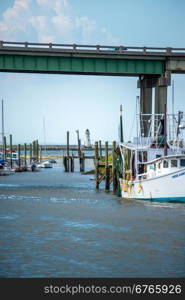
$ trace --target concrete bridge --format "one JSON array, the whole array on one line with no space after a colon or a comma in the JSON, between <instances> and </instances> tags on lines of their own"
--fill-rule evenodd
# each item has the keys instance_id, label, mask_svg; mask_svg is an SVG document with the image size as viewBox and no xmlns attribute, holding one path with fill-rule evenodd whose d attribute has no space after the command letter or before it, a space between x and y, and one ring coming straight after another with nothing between
<instances>
[{"instance_id":1,"label":"concrete bridge","mask_svg":"<svg viewBox=\"0 0 185 300\"><path fill-rule=\"evenodd\" d=\"M135 76L139 77L138 84L138 88L140 88L140 106L142 114L150 114L152 111L152 91L155 87L155 113L164 113L165 107L167 103L167 86L171 84L171 73L185 73L185 48L173 48L169 47L165 48L155 47L140 47L118 46L84 45L70 44L34 43L10 42L0 41L0 72L24 72L28 73L69 74L121 76ZM148 129L144 127L144 136L148 135Z\"/></svg>"}]
</instances>

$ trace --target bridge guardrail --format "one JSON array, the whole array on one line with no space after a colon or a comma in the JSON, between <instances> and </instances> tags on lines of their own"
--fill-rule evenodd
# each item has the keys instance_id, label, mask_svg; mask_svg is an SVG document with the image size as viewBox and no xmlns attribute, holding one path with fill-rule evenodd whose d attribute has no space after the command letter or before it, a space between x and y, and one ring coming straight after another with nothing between
<instances>
[{"instance_id":1,"label":"bridge guardrail","mask_svg":"<svg viewBox=\"0 0 185 300\"><path fill-rule=\"evenodd\" d=\"M134 53L132 54L149 55L157 55L157 54L166 56L171 55L185 55L185 48L162 47L147 47L125 46L121 45L117 46L95 45L85 45L75 44L43 43L16 42L2 41L0 41L0 49L15 50L33 50L33 49L37 50L61 51L83 52L104 53L125 54L129 54Z\"/></svg>"}]
</instances>

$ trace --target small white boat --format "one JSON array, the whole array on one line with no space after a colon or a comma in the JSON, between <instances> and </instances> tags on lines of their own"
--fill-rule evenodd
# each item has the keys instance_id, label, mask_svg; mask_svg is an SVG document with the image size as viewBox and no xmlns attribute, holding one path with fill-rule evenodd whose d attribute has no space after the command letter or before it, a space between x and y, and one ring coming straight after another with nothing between
<instances>
[{"instance_id":1,"label":"small white boat","mask_svg":"<svg viewBox=\"0 0 185 300\"><path fill-rule=\"evenodd\" d=\"M5 166L1 165L0 166L0 176L3 176L10 175L15 173L15 170L10 168L10 167Z\"/></svg>"},{"instance_id":2,"label":"small white boat","mask_svg":"<svg viewBox=\"0 0 185 300\"><path fill-rule=\"evenodd\" d=\"M27 166L27 171L39 171L41 167L40 165L35 163L32 163Z\"/></svg>"},{"instance_id":3,"label":"small white boat","mask_svg":"<svg viewBox=\"0 0 185 300\"><path fill-rule=\"evenodd\" d=\"M54 159L50 159L49 162L52 163L56 163L58 162Z\"/></svg>"},{"instance_id":4,"label":"small white boat","mask_svg":"<svg viewBox=\"0 0 185 300\"><path fill-rule=\"evenodd\" d=\"M51 164L49 161L46 161L42 163L39 165L43 168L53 168L52 162Z\"/></svg>"}]
</instances>

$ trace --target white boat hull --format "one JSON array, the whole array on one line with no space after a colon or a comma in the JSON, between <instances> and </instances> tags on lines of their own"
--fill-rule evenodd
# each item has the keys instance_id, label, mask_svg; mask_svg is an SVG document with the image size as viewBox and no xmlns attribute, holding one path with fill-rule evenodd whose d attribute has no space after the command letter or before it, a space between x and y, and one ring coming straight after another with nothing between
<instances>
[{"instance_id":1,"label":"white boat hull","mask_svg":"<svg viewBox=\"0 0 185 300\"><path fill-rule=\"evenodd\" d=\"M27 171L40 171L41 166L36 164L31 164L27 166Z\"/></svg>"},{"instance_id":2,"label":"white boat hull","mask_svg":"<svg viewBox=\"0 0 185 300\"><path fill-rule=\"evenodd\" d=\"M0 176L4 176L14 174L15 172L15 170L8 168L2 168L4 169L0 169Z\"/></svg>"},{"instance_id":3,"label":"white boat hull","mask_svg":"<svg viewBox=\"0 0 185 300\"><path fill-rule=\"evenodd\" d=\"M176 172L170 173L160 176L153 178L141 180L134 181L126 183L123 179L120 179L121 192L121 196L124 198L147 200L166 202L185 202L185 168Z\"/></svg>"},{"instance_id":4,"label":"white boat hull","mask_svg":"<svg viewBox=\"0 0 185 300\"><path fill-rule=\"evenodd\" d=\"M41 167L44 168L53 168L53 167L52 163L48 162L45 162L41 164Z\"/></svg>"}]
</instances>

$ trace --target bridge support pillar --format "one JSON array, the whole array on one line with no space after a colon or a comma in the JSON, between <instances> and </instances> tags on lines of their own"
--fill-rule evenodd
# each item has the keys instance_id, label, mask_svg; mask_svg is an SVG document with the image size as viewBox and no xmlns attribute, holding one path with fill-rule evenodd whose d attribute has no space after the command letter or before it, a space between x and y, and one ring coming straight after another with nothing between
<instances>
[{"instance_id":1,"label":"bridge support pillar","mask_svg":"<svg viewBox=\"0 0 185 300\"><path fill-rule=\"evenodd\" d=\"M156 86L155 89L155 114L164 114L165 110L165 105L167 105L167 86Z\"/></svg>"},{"instance_id":2,"label":"bridge support pillar","mask_svg":"<svg viewBox=\"0 0 185 300\"><path fill-rule=\"evenodd\" d=\"M140 89L140 113L143 114L152 114L152 89L155 85L157 81L157 77L155 76L142 76L138 81L138 86ZM150 116L141 116L140 119L140 126L141 134L143 137L147 137L149 133L150 127L150 122L149 124Z\"/></svg>"},{"instance_id":3,"label":"bridge support pillar","mask_svg":"<svg viewBox=\"0 0 185 300\"><path fill-rule=\"evenodd\" d=\"M153 113L152 108L153 107L152 100L152 89L155 88L155 98L154 113L157 114L164 114L165 110L165 105L167 105L167 88L171 83L171 73L167 71L166 70L165 74L160 77L158 76L153 76L149 75L141 76L139 80L138 81L138 88L140 88L140 113L142 114L140 117L140 126L141 136L146 137L149 135L150 128L151 126L150 121L150 117L145 114L152 114ZM143 114L144 114L146 115L144 117Z\"/></svg>"},{"instance_id":4,"label":"bridge support pillar","mask_svg":"<svg viewBox=\"0 0 185 300\"><path fill-rule=\"evenodd\" d=\"M165 112L165 105L167 105L167 85L168 87L171 83L171 76L170 72L165 72L167 73L163 76L159 77L155 87L155 113L158 114L164 114Z\"/></svg>"}]
</instances>

